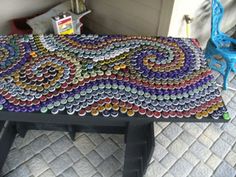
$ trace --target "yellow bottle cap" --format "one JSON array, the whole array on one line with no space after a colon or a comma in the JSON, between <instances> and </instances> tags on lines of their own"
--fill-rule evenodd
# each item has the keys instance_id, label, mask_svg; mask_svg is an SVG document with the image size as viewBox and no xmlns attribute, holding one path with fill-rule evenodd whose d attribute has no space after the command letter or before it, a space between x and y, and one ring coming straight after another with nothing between
<instances>
[{"instance_id":1,"label":"yellow bottle cap","mask_svg":"<svg viewBox=\"0 0 236 177\"><path fill-rule=\"evenodd\" d=\"M118 104L115 104L112 106L113 110L118 111L119 109L119 108Z\"/></svg>"},{"instance_id":2,"label":"yellow bottle cap","mask_svg":"<svg viewBox=\"0 0 236 177\"><path fill-rule=\"evenodd\" d=\"M125 69L126 67L126 65L122 63L120 66L121 69Z\"/></svg>"},{"instance_id":3,"label":"yellow bottle cap","mask_svg":"<svg viewBox=\"0 0 236 177\"><path fill-rule=\"evenodd\" d=\"M118 71L119 69L120 71L120 67L121 66L118 65L114 66L114 69Z\"/></svg>"},{"instance_id":4,"label":"yellow bottle cap","mask_svg":"<svg viewBox=\"0 0 236 177\"><path fill-rule=\"evenodd\" d=\"M94 109L91 111L92 116L98 116L99 112L98 110Z\"/></svg>"},{"instance_id":5,"label":"yellow bottle cap","mask_svg":"<svg viewBox=\"0 0 236 177\"><path fill-rule=\"evenodd\" d=\"M127 112L127 108L123 107L121 108L120 109L121 113L126 113Z\"/></svg>"},{"instance_id":6,"label":"yellow bottle cap","mask_svg":"<svg viewBox=\"0 0 236 177\"><path fill-rule=\"evenodd\" d=\"M127 115L130 117L134 116L135 112L132 110L128 110Z\"/></svg>"},{"instance_id":7,"label":"yellow bottle cap","mask_svg":"<svg viewBox=\"0 0 236 177\"><path fill-rule=\"evenodd\" d=\"M105 109L107 110L111 110L112 106L110 103L106 103L108 104L105 104Z\"/></svg>"},{"instance_id":8,"label":"yellow bottle cap","mask_svg":"<svg viewBox=\"0 0 236 177\"><path fill-rule=\"evenodd\" d=\"M197 113L195 117L198 119L202 119L202 117L201 113Z\"/></svg>"},{"instance_id":9,"label":"yellow bottle cap","mask_svg":"<svg viewBox=\"0 0 236 177\"><path fill-rule=\"evenodd\" d=\"M101 112L105 110L105 107L103 106L99 106L98 109L99 112Z\"/></svg>"}]
</instances>

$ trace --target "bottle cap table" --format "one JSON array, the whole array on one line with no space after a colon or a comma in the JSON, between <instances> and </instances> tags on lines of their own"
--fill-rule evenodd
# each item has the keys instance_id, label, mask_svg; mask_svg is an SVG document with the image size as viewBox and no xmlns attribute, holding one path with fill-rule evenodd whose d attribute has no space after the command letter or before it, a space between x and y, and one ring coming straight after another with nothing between
<instances>
[{"instance_id":1,"label":"bottle cap table","mask_svg":"<svg viewBox=\"0 0 236 177\"><path fill-rule=\"evenodd\" d=\"M33 125L49 123L69 126L68 130L72 137L77 130L75 126L94 126L101 127L98 131L125 133L127 142L126 149L126 158L124 172L124 176L135 175L142 176L151 156L153 148L153 131L152 122L157 121L180 122L228 122L229 116L225 106L208 67L202 51L197 44L197 40L176 38L114 35L67 35L63 36L53 35L27 35L23 36L12 35L8 36L0 36L0 120L16 122L17 132L22 133ZM133 161L135 156L141 156L142 162L137 162L136 167L131 167L127 161ZM147 142L139 148L140 152L132 152L134 145L142 141Z\"/></svg>"}]
</instances>

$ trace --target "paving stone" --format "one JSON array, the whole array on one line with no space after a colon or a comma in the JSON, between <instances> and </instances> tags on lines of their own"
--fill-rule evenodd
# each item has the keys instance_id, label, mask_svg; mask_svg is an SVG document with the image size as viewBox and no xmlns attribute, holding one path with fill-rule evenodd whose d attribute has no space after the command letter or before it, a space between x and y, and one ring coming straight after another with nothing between
<instances>
[{"instance_id":1,"label":"paving stone","mask_svg":"<svg viewBox=\"0 0 236 177\"><path fill-rule=\"evenodd\" d=\"M213 124L221 129L222 129L222 126L226 123L211 123Z\"/></svg>"},{"instance_id":2,"label":"paving stone","mask_svg":"<svg viewBox=\"0 0 236 177\"><path fill-rule=\"evenodd\" d=\"M190 151L197 157L204 161L208 159L211 154L211 151L205 146L197 141L190 147Z\"/></svg>"},{"instance_id":3,"label":"paving stone","mask_svg":"<svg viewBox=\"0 0 236 177\"><path fill-rule=\"evenodd\" d=\"M7 177L19 177L17 173L15 172L17 171L13 171L4 176Z\"/></svg>"},{"instance_id":4,"label":"paving stone","mask_svg":"<svg viewBox=\"0 0 236 177\"><path fill-rule=\"evenodd\" d=\"M227 107L227 110L229 114L231 119L235 118L236 114L236 113L235 109L231 108L232 107Z\"/></svg>"},{"instance_id":5,"label":"paving stone","mask_svg":"<svg viewBox=\"0 0 236 177\"><path fill-rule=\"evenodd\" d=\"M218 78L220 75L220 73L216 71L212 70L212 75L213 73L214 78Z\"/></svg>"},{"instance_id":6,"label":"paving stone","mask_svg":"<svg viewBox=\"0 0 236 177\"><path fill-rule=\"evenodd\" d=\"M185 131L180 134L182 135L178 135L180 136L177 138L179 138L188 145L191 145L196 139L190 134L186 131Z\"/></svg>"},{"instance_id":7,"label":"paving stone","mask_svg":"<svg viewBox=\"0 0 236 177\"><path fill-rule=\"evenodd\" d=\"M99 134L105 139L107 139L111 137L113 135L111 134Z\"/></svg>"},{"instance_id":8,"label":"paving stone","mask_svg":"<svg viewBox=\"0 0 236 177\"><path fill-rule=\"evenodd\" d=\"M236 142L232 148L233 151L236 152Z\"/></svg>"},{"instance_id":9,"label":"paving stone","mask_svg":"<svg viewBox=\"0 0 236 177\"><path fill-rule=\"evenodd\" d=\"M230 72L228 78L228 79L230 82L234 79L235 73L234 72Z\"/></svg>"},{"instance_id":10,"label":"paving stone","mask_svg":"<svg viewBox=\"0 0 236 177\"><path fill-rule=\"evenodd\" d=\"M236 104L236 97L234 96L231 101L235 102ZM235 82L236 84L236 79Z\"/></svg>"},{"instance_id":11,"label":"paving stone","mask_svg":"<svg viewBox=\"0 0 236 177\"><path fill-rule=\"evenodd\" d=\"M180 127L176 124L174 123L172 123L162 131L163 134L172 141L183 131L181 127Z\"/></svg>"},{"instance_id":12,"label":"paving stone","mask_svg":"<svg viewBox=\"0 0 236 177\"><path fill-rule=\"evenodd\" d=\"M40 153L45 161L48 163L49 163L55 159L56 157L55 153L51 150L53 149L47 148L45 149Z\"/></svg>"},{"instance_id":13,"label":"paving stone","mask_svg":"<svg viewBox=\"0 0 236 177\"><path fill-rule=\"evenodd\" d=\"M125 154L124 150L120 149L119 149L112 155L122 164L124 164L124 160Z\"/></svg>"},{"instance_id":14,"label":"paving stone","mask_svg":"<svg viewBox=\"0 0 236 177\"><path fill-rule=\"evenodd\" d=\"M31 132L35 138L39 138L38 137L43 135L48 131L42 130L32 130Z\"/></svg>"},{"instance_id":15,"label":"paving stone","mask_svg":"<svg viewBox=\"0 0 236 177\"><path fill-rule=\"evenodd\" d=\"M217 168L217 166L221 163L221 159L215 155L213 153L209 158L206 163L210 168L211 166L211 170L212 168L213 170Z\"/></svg>"},{"instance_id":16,"label":"paving stone","mask_svg":"<svg viewBox=\"0 0 236 177\"><path fill-rule=\"evenodd\" d=\"M190 175L192 177L210 177L212 175L213 171L213 170L208 167L208 166L203 163L199 163L193 170Z\"/></svg>"},{"instance_id":17,"label":"paving stone","mask_svg":"<svg viewBox=\"0 0 236 177\"><path fill-rule=\"evenodd\" d=\"M235 127L236 125L236 118L233 118L230 123L232 123Z\"/></svg>"},{"instance_id":18,"label":"paving stone","mask_svg":"<svg viewBox=\"0 0 236 177\"><path fill-rule=\"evenodd\" d=\"M177 160L177 158L170 153L169 153L159 162L167 169L169 169Z\"/></svg>"},{"instance_id":19,"label":"paving stone","mask_svg":"<svg viewBox=\"0 0 236 177\"><path fill-rule=\"evenodd\" d=\"M62 154L71 148L73 145L71 141L67 136L63 136L63 137L59 139L51 145L51 148L53 151L57 156Z\"/></svg>"},{"instance_id":20,"label":"paving stone","mask_svg":"<svg viewBox=\"0 0 236 177\"><path fill-rule=\"evenodd\" d=\"M215 141L218 139L222 132L222 130L218 127L213 124L211 124L205 129L204 134L205 135L212 140Z\"/></svg>"},{"instance_id":21,"label":"paving stone","mask_svg":"<svg viewBox=\"0 0 236 177\"><path fill-rule=\"evenodd\" d=\"M169 146L169 145L171 142L171 140L166 137L166 136L161 133L162 134L157 135L155 139L156 139L156 141L165 147Z\"/></svg>"},{"instance_id":22,"label":"paving stone","mask_svg":"<svg viewBox=\"0 0 236 177\"><path fill-rule=\"evenodd\" d=\"M31 172L25 164L22 164L22 165L18 167L14 170L18 175L20 177L27 177L31 176Z\"/></svg>"},{"instance_id":23,"label":"paving stone","mask_svg":"<svg viewBox=\"0 0 236 177\"><path fill-rule=\"evenodd\" d=\"M167 148L169 152L171 152L175 157L180 158L188 148L188 145L185 143L180 139L176 139L172 144L169 144L171 145Z\"/></svg>"},{"instance_id":24,"label":"paving stone","mask_svg":"<svg viewBox=\"0 0 236 177\"><path fill-rule=\"evenodd\" d=\"M197 138L203 131L201 128L193 123L188 123L184 124L183 128L194 137Z\"/></svg>"},{"instance_id":25,"label":"paving stone","mask_svg":"<svg viewBox=\"0 0 236 177\"><path fill-rule=\"evenodd\" d=\"M75 147L71 147L73 148L70 148L67 152L70 157L71 158L73 162L77 162L79 159L83 158L83 154Z\"/></svg>"},{"instance_id":26,"label":"paving stone","mask_svg":"<svg viewBox=\"0 0 236 177\"><path fill-rule=\"evenodd\" d=\"M229 87L232 88L236 88L236 79L235 78L233 79L229 82Z\"/></svg>"},{"instance_id":27,"label":"paving stone","mask_svg":"<svg viewBox=\"0 0 236 177\"><path fill-rule=\"evenodd\" d=\"M167 173L162 177L174 177L172 174L168 173Z\"/></svg>"},{"instance_id":28,"label":"paving stone","mask_svg":"<svg viewBox=\"0 0 236 177\"><path fill-rule=\"evenodd\" d=\"M236 137L236 126L231 123L227 123L223 125L223 130L225 131L234 137Z\"/></svg>"},{"instance_id":29,"label":"paving stone","mask_svg":"<svg viewBox=\"0 0 236 177\"><path fill-rule=\"evenodd\" d=\"M210 125L210 123L204 122L196 122L195 124L199 127L204 130Z\"/></svg>"},{"instance_id":30,"label":"paving stone","mask_svg":"<svg viewBox=\"0 0 236 177\"><path fill-rule=\"evenodd\" d=\"M230 151L225 158L226 162L227 162L232 166L234 167L236 164L236 153L232 151Z\"/></svg>"},{"instance_id":31,"label":"paving stone","mask_svg":"<svg viewBox=\"0 0 236 177\"><path fill-rule=\"evenodd\" d=\"M74 143L77 148L79 149L82 154L87 154L92 151L95 147L94 143L89 139L87 135L83 135L81 136L77 139L76 140Z\"/></svg>"},{"instance_id":32,"label":"paving stone","mask_svg":"<svg viewBox=\"0 0 236 177\"><path fill-rule=\"evenodd\" d=\"M80 136L85 135L89 135L90 133L81 132L77 132L75 135L75 139L78 139Z\"/></svg>"},{"instance_id":33,"label":"paving stone","mask_svg":"<svg viewBox=\"0 0 236 177\"><path fill-rule=\"evenodd\" d=\"M66 135L65 134L64 132L57 131L55 131L51 133L48 137L52 143L56 141L62 137Z\"/></svg>"},{"instance_id":34,"label":"paving stone","mask_svg":"<svg viewBox=\"0 0 236 177\"><path fill-rule=\"evenodd\" d=\"M151 164L150 165L145 175L145 177L161 177L166 173L167 169L164 167L163 166L163 165L156 161L155 161Z\"/></svg>"},{"instance_id":35,"label":"paving stone","mask_svg":"<svg viewBox=\"0 0 236 177\"><path fill-rule=\"evenodd\" d=\"M96 150L100 156L104 159L105 159L114 153L118 148L118 147L111 139L107 139L107 140L103 142L103 143L96 147Z\"/></svg>"},{"instance_id":36,"label":"paving stone","mask_svg":"<svg viewBox=\"0 0 236 177\"><path fill-rule=\"evenodd\" d=\"M158 125L163 129L167 127L170 123L171 122L157 122Z\"/></svg>"},{"instance_id":37,"label":"paving stone","mask_svg":"<svg viewBox=\"0 0 236 177\"><path fill-rule=\"evenodd\" d=\"M115 172L119 169L121 164L120 163L119 161L112 156L111 156L104 161L97 167L98 171L102 174L102 176L106 177L110 177L115 174Z\"/></svg>"},{"instance_id":38,"label":"paving stone","mask_svg":"<svg viewBox=\"0 0 236 177\"><path fill-rule=\"evenodd\" d=\"M235 92L228 89L226 90L222 90L221 95L225 104L227 105L233 97L235 94Z\"/></svg>"},{"instance_id":39,"label":"paving stone","mask_svg":"<svg viewBox=\"0 0 236 177\"><path fill-rule=\"evenodd\" d=\"M104 177L99 173L97 173L93 176L91 177Z\"/></svg>"},{"instance_id":40,"label":"paving stone","mask_svg":"<svg viewBox=\"0 0 236 177\"><path fill-rule=\"evenodd\" d=\"M25 161L26 161L32 158L35 154L32 150L31 146L24 146L21 150L20 148L20 153L22 153L25 159Z\"/></svg>"},{"instance_id":41,"label":"paving stone","mask_svg":"<svg viewBox=\"0 0 236 177\"><path fill-rule=\"evenodd\" d=\"M155 142L154 152L153 155L154 159L157 159L155 160L160 161L168 152L165 147L164 147L159 143L156 141Z\"/></svg>"},{"instance_id":42,"label":"paving stone","mask_svg":"<svg viewBox=\"0 0 236 177\"><path fill-rule=\"evenodd\" d=\"M91 133L89 134L88 132L88 135L90 139L91 141L92 139L92 141L96 146L100 144L104 141L104 138L99 134L95 133Z\"/></svg>"},{"instance_id":43,"label":"paving stone","mask_svg":"<svg viewBox=\"0 0 236 177\"><path fill-rule=\"evenodd\" d=\"M59 175L60 174L72 165L73 163L69 156L65 153L66 154L63 154L54 160L49 164L50 168L51 168L55 175Z\"/></svg>"},{"instance_id":44,"label":"paving stone","mask_svg":"<svg viewBox=\"0 0 236 177\"><path fill-rule=\"evenodd\" d=\"M73 168L77 174L81 177L92 177L96 172L96 170L90 163L86 158L83 158L81 159L76 163L73 165Z\"/></svg>"},{"instance_id":45,"label":"paving stone","mask_svg":"<svg viewBox=\"0 0 236 177\"><path fill-rule=\"evenodd\" d=\"M213 152L218 156L222 158L224 158L227 153L228 153L230 149L230 145L228 144L224 141L220 139L219 138L211 148L212 152Z\"/></svg>"},{"instance_id":46,"label":"paving stone","mask_svg":"<svg viewBox=\"0 0 236 177\"><path fill-rule=\"evenodd\" d=\"M22 163L25 159L25 157L23 153L22 153L17 149L12 149L14 150L10 151L7 157L7 164L10 170L14 169Z\"/></svg>"},{"instance_id":47,"label":"paving stone","mask_svg":"<svg viewBox=\"0 0 236 177\"><path fill-rule=\"evenodd\" d=\"M53 174L52 169L51 171L50 169L46 171L39 176L40 177L56 177L54 173Z\"/></svg>"},{"instance_id":48,"label":"paving stone","mask_svg":"<svg viewBox=\"0 0 236 177\"><path fill-rule=\"evenodd\" d=\"M0 170L0 176L3 176L10 172L10 168L8 167L7 163L4 163L3 168L2 166L2 170Z\"/></svg>"},{"instance_id":49,"label":"paving stone","mask_svg":"<svg viewBox=\"0 0 236 177\"><path fill-rule=\"evenodd\" d=\"M231 135L225 132L221 135L222 140L223 140L227 143L232 146L236 141L236 137L231 136Z\"/></svg>"},{"instance_id":50,"label":"paving stone","mask_svg":"<svg viewBox=\"0 0 236 177\"><path fill-rule=\"evenodd\" d=\"M124 144L124 135L114 134L110 137L116 144L117 144L121 146L125 145Z\"/></svg>"},{"instance_id":51,"label":"paving stone","mask_svg":"<svg viewBox=\"0 0 236 177\"><path fill-rule=\"evenodd\" d=\"M183 155L183 158L193 165L195 165L193 166L198 165L196 164L200 161L197 156L196 156L192 153L188 151Z\"/></svg>"},{"instance_id":52,"label":"paving stone","mask_svg":"<svg viewBox=\"0 0 236 177\"><path fill-rule=\"evenodd\" d=\"M88 155L87 153L87 157L91 164L93 164L94 167L97 167L103 160L103 158L95 151L91 151Z\"/></svg>"},{"instance_id":53,"label":"paving stone","mask_svg":"<svg viewBox=\"0 0 236 177\"><path fill-rule=\"evenodd\" d=\"M35 138L31 131L28 131L25 136L24 138L18 137L14 140L16 141L14 142L17 148L20 149L25 146L31 143Z\"/></svg>"},{"instance_id":54,"label":"paving stone","mask_svg":"<svg viewBox=\"0 0 236 177\"><path fill-rule=\"evenodd\" d=\"M38 176L48 169L48 165L46 163L43 159L41 155L36 155L36 156L28 161L27 162L26 164L34 176Z\"/></svg>"},{"instance_id":55,"label":"paving stone","mask_svg":"<svg viewBox=\"0 0 236 177\"><path fill-rule=\"evenodd\" d=\"M173 165L169 171L176 177L187 177L190 172L191 171L193 167L192 164L191 164L187 161L184 159L182 158L180 159Z\"/></svg>"},{"instance_id":56,"label":"paving stone","mask_svg":"<svg viewBox=\"0 0 236 177\"><path fill-rule=\"evenodd\" d=\"M176 124L180 127L181 127L186 123L182 122L178 122L174 123Z\"/></svg>"},{"instance_id":57,"label":"paving stone","mask_svg":"<svg viewBox=\"0 0 236 177\"><path fill-rule=\"evenodd\" d=\"M222 162L218 167L215 172L214 177L235 177L236 173L236 170L227 163L226 162Z\"/></svg>"},{"instance_id":58,"label":"paving stone","mask_svg":"<svg viewBox=\"0 0 236 177\"><path fill-rule=\"evenodd\" d=\"M236 107L236 102L231 101L227 104L227 108L229 108L229 107L233 109L235 109Z\"/></svg>"},{"instance_id":59,"label":"paving stone","mask_svg":"<svg viewBox=\"0 0 236 177\"><path fill-rule=\"evenodd\" d=\"M163 129L156 121L154 124L154 134L155 138L159 133L160 135L160 133Z\"/></svg>"},{"instance_id":60,"label":"paving stone","mask_svg":"<svg viewBox=\"0 0 236 177\"><path fill-rule=\"evenodd\" d=\"M77 173L75 172L73 168L70 168L68 169L63 172L63 177L78 177Z\"/></svg>"},{"instance_id":61,"label":"paving stone","mask_svg":"<svg viewBox=\"0 0 236 177\"><path fill-rule=\"evenodd\" d=\"M33 152L37 153L41 151L50 145L50 141L46 135L43 135L37 138L33 141L32 142L30 145L33 151Z\"/></svg>"},{"instance_id":62,"label":"paving stone","mask_svg":"<svg viewBox=\"0 0 236 177\"><path fill-rule=\"evenodd\" d=\"M198 139L198 141L207 147L208 147L208 148L212 146L213 142L212 140L203 134L202 133Z\"/></svg>"}]
</instances>

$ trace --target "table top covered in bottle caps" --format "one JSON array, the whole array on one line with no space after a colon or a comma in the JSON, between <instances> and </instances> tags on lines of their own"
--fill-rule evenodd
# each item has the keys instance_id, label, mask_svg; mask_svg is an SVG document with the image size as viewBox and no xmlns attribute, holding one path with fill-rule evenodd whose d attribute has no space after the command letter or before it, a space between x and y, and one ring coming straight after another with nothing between
<instances>
[{"instance_id":1,"label":"table top covered in bottle caps","mask_svg":"<svg viewBox=\"0 0 236 177\"><path fill-rule=\"evenodd\" d=\"M35 112L45 114L62 114L75 115L79 118L87 116L97 118L118 119L122 116L128 119L138 118L149 119L165 119L170 121L183 118L193 118L197 120L205 119L210 120L228 120L229 116L218 89L215 84L213 75L208 67L202 51L195 40L178 38L162 37L150 37L115 35L67 35L63 36L55 35L11 35L7 36L0 36L0 111L11 112Z\"/></svg>"}]
</instances>

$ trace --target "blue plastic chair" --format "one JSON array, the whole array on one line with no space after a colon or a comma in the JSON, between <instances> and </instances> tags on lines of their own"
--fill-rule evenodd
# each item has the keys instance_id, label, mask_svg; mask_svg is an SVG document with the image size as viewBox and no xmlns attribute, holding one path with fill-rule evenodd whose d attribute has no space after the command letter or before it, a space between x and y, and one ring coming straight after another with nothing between
<instances>
[{"instance_id":1,"label":"blue plastic chair","mask_svg":"<svg viewBox=\"0 0 236 177\"><path fill-rule=\"evenodd\" d=\"M236 72L236 66L235 68L236 60L236 40L230 37L224 33L220 31L220 27L221 23L224 13L224 9L222 5L219 0L212 0L212 6L211 27L211 37L208 42L205 55L208 60L209 67L212 69L217 71L221 73L224 79L223 89L226 90L228 85L227 83L228 77L231 71Z\"/></svg>"}]
</instances>

